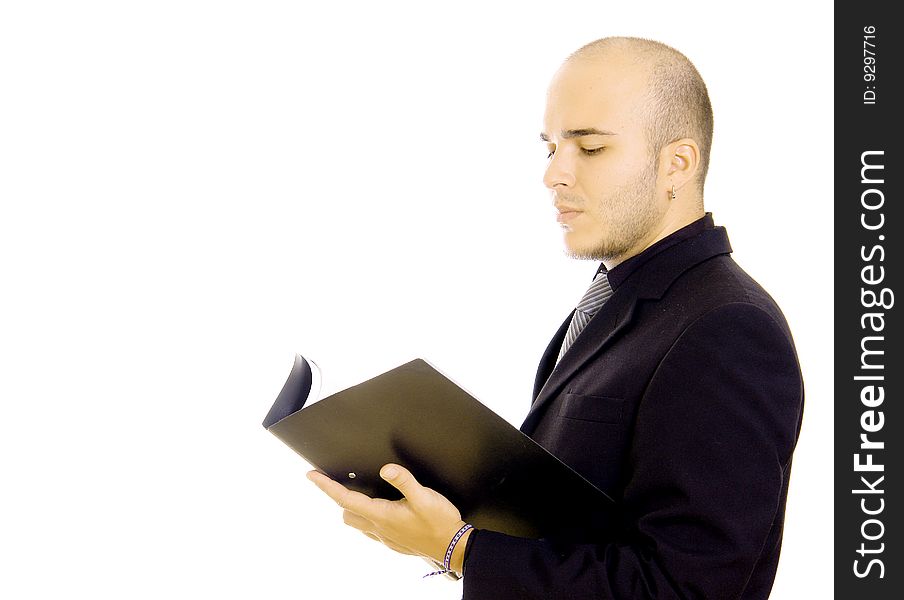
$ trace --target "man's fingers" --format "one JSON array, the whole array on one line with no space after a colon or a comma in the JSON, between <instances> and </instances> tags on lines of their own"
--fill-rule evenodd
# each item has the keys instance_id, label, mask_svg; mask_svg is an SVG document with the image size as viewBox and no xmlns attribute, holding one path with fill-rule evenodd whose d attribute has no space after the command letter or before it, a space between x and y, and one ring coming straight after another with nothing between
<instances>
[{"instance_id":1,"label":"man's fingers","mask_svg":"<svg viewBox=\"0 0 904 600\"><path fill-rule=\"evenodd\" d=\"M405 468L395 464L388 464L383 466L380 472L381 477L392 485L401 492L404 496L410 500L417 497L425 488L419 484L412 474Z\"/></svg>"},{"instance_id":2,"label":"man's fingers","mask_svg":"<svg viewBox=\"0 0 904 600\"><path fill-rule=\"evenodd\" d=\"M342 508L360 514L364 515L368 514L373 503L372 499L365 495L355 491L347 489L343 485L316 471L310 471L307 475L308 479L314 483L319 489L325 493L332 499Z\"/></svg>"},{"instance_id":3,"label":"man's fingers","mask_svg":"<svg viewBox=\"0 0 904 600\"><path fill-rule=\"evenodd\" d=\"M408 548L395 543L387 539L382 539L378 538L383 545L396 552L402 554L416 556L420 554Z\"/></svg>"},{"instance_id":4,"label":"man's fingers","mask_svg":"<svg viewBox=\"0 0 904 600\"><path fill-rule=\"evenodd\" d=\"M416 555L417 553L382 536L377 533L377 528L373 522L359 515L348 510L343 510L343 519L344 523L358 530L369 538L382 544L394 551L403 554L412 555Z\"/></svg>"},{"instance_id":5,"label":"man's fingers","mask_svg":"<svg viewBox=\"0 0 904 600\"><path fill-rule=\"evenodd\" d=\"M369 538L380 543L390 549L398 553L408 555L416 556L420 554L410 549L392 542L373 533L363 531L362 533Z\"/></svg>"},{"instance_id":6,"label":"man's fingers","mask_svg":"<svg viewBox=\"0 0 904 600\"><path fill-rule=\"evenodd\" d=\"M363 517L358 514L346 509L343 512L343 521L345 524L355 528L367 534L376 531L376 528L372 521Z\"/></svg>"}]
</instances>

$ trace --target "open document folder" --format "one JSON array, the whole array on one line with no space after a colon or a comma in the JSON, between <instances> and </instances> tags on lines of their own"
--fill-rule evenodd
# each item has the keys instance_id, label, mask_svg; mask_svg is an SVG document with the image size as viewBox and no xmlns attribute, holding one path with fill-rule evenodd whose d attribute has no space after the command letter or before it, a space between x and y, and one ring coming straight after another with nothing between
<instances>
[{"instance_id":1,"label":"open document folder","mask_svg":"<svg viewBox=\"0 0 904 600\"><path fill-rule=\"evenodd\" d=\"M608 528L601 509L611 502L609 497L423 360L419 358L354 386L321 399L311 398L318 369L298 354L291 373L262 425L316 468L346 486L372 497L399 499L399 492L379 477L379 470L385 463L397 463L409 469L421 484L434 489L448 498L474 526L523 537L566 537L571 540L592 539Z\"/></svg>"}]
</instances>

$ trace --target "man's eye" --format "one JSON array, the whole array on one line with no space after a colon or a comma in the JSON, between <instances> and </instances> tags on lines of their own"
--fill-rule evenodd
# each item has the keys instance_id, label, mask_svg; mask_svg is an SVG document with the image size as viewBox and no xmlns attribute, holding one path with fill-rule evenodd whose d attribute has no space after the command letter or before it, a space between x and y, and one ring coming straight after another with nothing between
<instances>
[{"instance_id":1,"label":"man's eye","mask_svg":"<svg viewBox=\"0 0 904 600\"><path fill-rule=\"evenodd\" d=\"M605 149L605 145L600 147L592 148L581 148L582 152L587 155L595 155L600 153Z\"/></svg>"}]
</instances>

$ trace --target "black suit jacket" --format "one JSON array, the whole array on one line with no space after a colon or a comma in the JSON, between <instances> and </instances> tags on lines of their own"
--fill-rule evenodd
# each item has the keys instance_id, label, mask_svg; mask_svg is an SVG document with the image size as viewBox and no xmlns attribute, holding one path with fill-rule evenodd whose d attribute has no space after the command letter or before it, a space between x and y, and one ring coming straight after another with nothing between
<instances>
[{"instance_id":1,"label":"black suit jacket","mask_svg":"<svg viewBox=\"0 0 904 600\"><path fill-rule=\"evenodd\" d=\"M540 362L532 407L521 429L617 501L601 508L616 526L611 538L588 541L563 539L526 540L488 531L477 532L469 546L464 579L464 600L656 598L767 599L777 566L792 453L799 432L803 403L803 384L793 341L784 317L770 296L733 261L725 228L709 227L644 259L585 328L558 365L554 364L570 318L558 330Z\"/></svg>"}]
</instances>

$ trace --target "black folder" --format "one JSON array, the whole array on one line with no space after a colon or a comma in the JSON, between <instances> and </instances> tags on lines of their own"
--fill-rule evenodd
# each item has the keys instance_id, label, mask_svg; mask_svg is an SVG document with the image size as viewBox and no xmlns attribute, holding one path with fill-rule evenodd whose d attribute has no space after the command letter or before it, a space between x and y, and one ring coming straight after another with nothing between
<instances>
[{"instance_id":1,"label":"black folder","mask_svg":"<svg viewBox=\"0 0 904 600\"><path fill-rule=\"evenodd\" d=\"M316 468L347 487L373 497L400 499L399 492L379 477L379 469L390 461L408 468L421 483L445 495L475 527L523 537L545 537L592 540L609 529L605 515L612 513L609 497L422 359L413 360L364 382L316 401L310 399L315 371L304 357L296 355L294 366L282 390L262 425Z\"/></svg>"}]
</instances>

